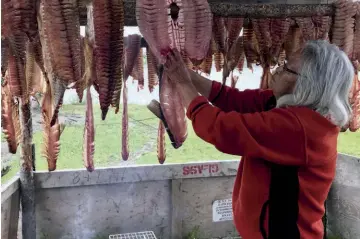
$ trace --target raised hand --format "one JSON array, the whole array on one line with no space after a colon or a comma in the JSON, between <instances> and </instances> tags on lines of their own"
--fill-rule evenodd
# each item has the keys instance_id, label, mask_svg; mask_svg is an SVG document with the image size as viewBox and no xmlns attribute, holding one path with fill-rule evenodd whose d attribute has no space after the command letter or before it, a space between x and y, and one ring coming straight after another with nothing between
<instances>
[{"instance_id":1,"label":"raised hand","mask_svg":"<svg viewBox=\"0 0 360 239\"><path fill-rule=\"evenodd\" d=\"M192 84L189 72L183 60L182 59L180 52L175 48L175 49L170 50L168 54L167 53L166 61L164 65L165 70L168 76L171 80L173 83L180 84Z\"/></svg>"},{"instance_id":2,"label":"raised hand","mask_svg":"<svg viewBox=\"0 0 360 239\"><path fill-rule=\"evenodd\" d=\"M173 49L167 54L166 61L164 65L165 72L170 80L173 84L179 91L182 97L184 107L187 109L191 101L199 95L196 89L192 83L190 75L188 70L182 59L181 55L177 49Z\"/></svg>"}]
</instances>

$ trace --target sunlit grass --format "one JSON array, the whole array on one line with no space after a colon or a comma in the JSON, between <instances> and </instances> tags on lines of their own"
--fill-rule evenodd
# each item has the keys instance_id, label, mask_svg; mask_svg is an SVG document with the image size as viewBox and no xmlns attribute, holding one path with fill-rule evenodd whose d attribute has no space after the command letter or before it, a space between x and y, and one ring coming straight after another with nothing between
<instances>
[{"instance_id":1,"label":"sunlit grass","mask_svg":"<svg viewBox=\"0 0 360 239\"><path fill-rule=\"evenodd\" d=\"M339 152L355 156L360 157L360 144L359 146L360 140L360 131L355 132L355 133L347 131L348 132L340 133L338 141L338 150Z\"/></svg>"}]
</instances>

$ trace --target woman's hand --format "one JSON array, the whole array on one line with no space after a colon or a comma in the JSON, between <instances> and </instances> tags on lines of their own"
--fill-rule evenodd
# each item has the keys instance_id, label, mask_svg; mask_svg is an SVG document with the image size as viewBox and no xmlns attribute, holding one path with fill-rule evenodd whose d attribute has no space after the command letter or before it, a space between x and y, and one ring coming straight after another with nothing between
<instances>
[{"instance_id":1,"label":"woman's hand","mask_svg":"<svg viewBox=\"0 0 360 239\"><path fill-rule=\"evenodd\" d=\"M182 59L182 57L179 51L175 48L175 49L170 50L166 57L166 61L164 65L166 72L170 78L172 82L182 84L191 84L192 82L190 76L190 75L186 66Z\"/></svg>"},{"instance_id":2,"label":"woman's hand","mask_svg":"<svg viewBox=\"0 0 360 239\"><path fill-rule=\"evenodd\" d=\"M165 70L171 82L178 88L183 100L184 107L188 108L191 101L199 95L196 89L192 83L190 75L188 70L182 59L181 55L177 49L174 49L169 52L167 56L167 60L164 65Z\"/></svg>"},{"instance_id":3,"label":"woman's hand","mask_svg":"<svg viewBox=\"0 0 360 239\"><path fill-rule=\"evenodd\" d=\"M277 99L284 95L292 93L294 89L299 73L301 66L301 51L299 51L292 55L291 56L291 57L287 63L283 66L278 67L275 71L274 74L270 74L269 77L270 77L269 84L269 88L272 89L274 94Z\"/></svg>"}]
</instances>

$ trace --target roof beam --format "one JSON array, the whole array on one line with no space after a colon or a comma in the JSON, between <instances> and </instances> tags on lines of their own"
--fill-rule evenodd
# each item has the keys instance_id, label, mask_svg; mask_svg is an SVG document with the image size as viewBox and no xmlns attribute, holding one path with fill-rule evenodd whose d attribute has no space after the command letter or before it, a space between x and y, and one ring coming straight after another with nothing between
<instances>
[{"instance_id":1,"label":"roof beam","mask_svg":"<svg viewBox=\"0 0 360 239\"><path fill-rule=\"evenodd\" d=\"M312 0L310 5L308 0L208 0L210 8L214 15L226 17L241 17L262 18L267 17L271 18L286 17L308 17L318 15L326 16L334 14L333 0ZM124 0L125 26L137 26L135 10L136 8L136 0ZM85 26L87 20L86 15L87 13L85 3L86 0L82 0L80 11L80 24Z\"/></svg>"}]
</instances>

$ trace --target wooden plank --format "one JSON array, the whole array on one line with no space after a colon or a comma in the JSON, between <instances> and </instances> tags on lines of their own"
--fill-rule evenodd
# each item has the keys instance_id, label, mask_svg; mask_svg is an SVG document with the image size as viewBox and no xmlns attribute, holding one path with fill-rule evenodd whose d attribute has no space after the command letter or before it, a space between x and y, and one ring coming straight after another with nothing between
<instances>
[{"instance_id":1,"label":"wooden plank","mask_svg":"<svg viewBox=\"0 0 360 239\"><path fill-rule=\"evenodd\" d=\"M334 9L332 5L326 4L242 4L226 2L210 4L211 9L214 15L218 16L229 17L241 17L262 18L267 17L271 18L286 17L307 17L317 15L333 15Z\"/></svg>"},{"instance_id":2,"label":"wooden plank","mask_svg":"<svg viewBox=\"0 0 360 239\"><path fill-rule=\"evenodd\" d=\"M295 17L321 15L334 15L334 9L332 4L335 0L313 0L259 0L255 1L249 0L209 0L209 5L214 15L228 17L249 17L253 18L272 17ZM136 6L136 1L132 0L124 0L124 9L125 17L124 15L125 26L137 26L135 10ZM80 6L80 25L86 25L87 20L86 15L87 13L85 4L85 0L83 0Z\"/></svg>"},{"instance_id":3,"label":"wooden plank","mask_svg":"<svg viewBox=\"0 0 360 239\"><path fill-rule=\"evenodd\" d=\"M1 187L1 239L8 239L17 238L19 215L20 196L19 189L19 178L14 176L11 180Z\"/></svg>"},{"instance_id":4,"label":"wooden plank","mask_svg":"<svg viewBox=\"0 0 360 239\"><path fill-rule=\"evenodd\" d=\"M327 202L327 210L328 228L331 234L332 234L343 239L349 239L360 238L360 165L360 158L356 158L348 155L339 154L337 161L337 165L336 176L329 194Z\"/></svg>"},{"instance_id":5,"label":"wooden plank","mask_svg":"<svg viewBox=\"0 0 360 239\"><path fill-rule=\"evenodd\" d=\"M20 207L19 209L20 202L19 197L20 199L20 194L18 190L11 195L11 196L4 200L5 201L1 203L1 238L4 239L10 239L19 238L17 237L18 231L19 213Z\"/></svg>"},{"instance_id":6,"label":"wooden plank","mask_svg":"<svg viewBox=\"0 0 360 239\"><path fill-rule=\"evenodd\" d=\"M1 203L2 203L11 196L14 192L18 191L20 186L19 183L19 178L16 176L11 179L6 184L1 186Z\"/></svg>"}]
</instances>

